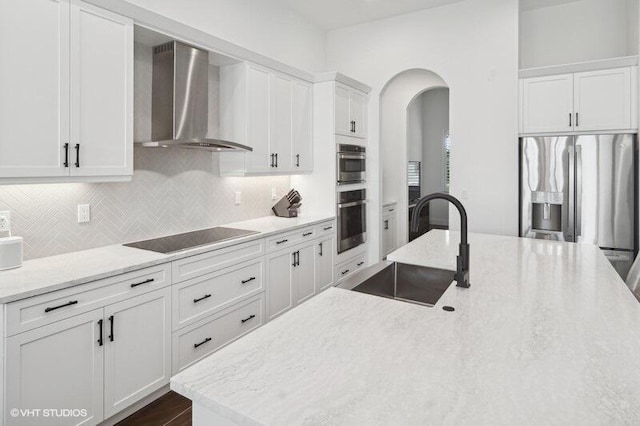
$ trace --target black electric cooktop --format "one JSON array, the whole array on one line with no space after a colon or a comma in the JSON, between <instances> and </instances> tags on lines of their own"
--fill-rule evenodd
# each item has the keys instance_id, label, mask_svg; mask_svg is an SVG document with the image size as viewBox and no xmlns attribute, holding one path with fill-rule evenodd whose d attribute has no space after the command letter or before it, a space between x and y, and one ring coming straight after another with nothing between
<instances>
[{"instance_id":1,"label":"black electric cooktop","mask_svg":"<svg viewBox=\"0 0 640 426\"><path fill-rule=\"evenodd\" d=\"M220 227L213 228L190 232L125 244L123 246L148 250L165 254L168 254L196 247L208 245L219 242L259 233L260 232L240 229Z\"/></svg>"}]
</instances>

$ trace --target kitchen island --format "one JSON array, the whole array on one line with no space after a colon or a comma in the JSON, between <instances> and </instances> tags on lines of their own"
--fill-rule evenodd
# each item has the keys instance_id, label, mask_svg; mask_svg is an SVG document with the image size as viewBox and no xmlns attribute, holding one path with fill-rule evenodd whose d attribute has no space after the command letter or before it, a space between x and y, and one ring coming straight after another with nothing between
<instances>
[{"instance_id":1,"label":"kitchen island","mask_svg":"<svg viewBox=\"0 0 640 426\"><path fill-rule=\"evenodd\" d=\"M471 257L469 290L451 285L434 307L426 307L336 288L330 289L173 377L170 388L192 400L194 425L214 424L273 425L308 424L487 424L640 424L640 305L596 246L479 234L469 234ZM390 260L454 270L459 236L456 232L432 231L389 255ZM454 313L441 309L444 305L455 307Z\"/></svg>"}]
</instances>

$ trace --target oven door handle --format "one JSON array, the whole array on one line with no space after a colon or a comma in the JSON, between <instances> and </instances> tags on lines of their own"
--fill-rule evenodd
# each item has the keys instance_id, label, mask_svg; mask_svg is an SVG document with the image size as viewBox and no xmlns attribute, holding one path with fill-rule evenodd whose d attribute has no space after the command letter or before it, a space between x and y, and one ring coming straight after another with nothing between
<instances>
[{"instance_id":1,"label":"oven door handle","mask_svg":"<svg viewBox=\"0 0 640 426\"><path fill-rule=\"evenodd\" d=\"M345 208L357 206L366 204L368 202L365 200L358 200L360 201L356 201L347 203L341 203L336 206L339 208Z\"/></svg>"},{"instance_id":2,"label":"oven door handle","mask_svg":"<svg viewBox=\"0 0 640 426\"><path fill-rule=\"evenodd\" d=\"M366 159L366 155L364 154L350 154L338 153L338 158L343 159L353 159L364 160Z\"/></svg>"}]
</instances>

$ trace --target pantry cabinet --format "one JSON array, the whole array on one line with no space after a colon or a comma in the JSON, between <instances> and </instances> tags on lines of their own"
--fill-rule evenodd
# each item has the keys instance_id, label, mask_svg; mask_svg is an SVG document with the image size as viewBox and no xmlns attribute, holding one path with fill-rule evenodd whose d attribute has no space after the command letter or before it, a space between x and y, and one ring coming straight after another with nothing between
<instances>
[{"instance_id":1,"label":"pantry cabinet","mask_svg":"<svg viewBox=\"0 0 640 426\"><path fill-rule=\"evenodd\" d=\"M335 104L334 108L335 112L335 133L346 136L361 138L366 138L366 108L367 96L358 90L349 87L340 83L336 83L335 96Z\"/></svg>"},{"instance_id":2,"label":"pantry cabinet","mask_svg":"<svg viewBox=\"0 0 640 426\"><path fill-rule=\"evenodd\" d=\"M220 74L220 134L223 139L241 143L252 147L252 152L224 152L220 154L220 170L222 175L291 174L312 171L312 88L311 84L271 70L248 63L240 63L221 67Z\"/></svg>"},{"instance_id":3,"label":"pantry cabinet","mask_svg":"<svg viewBox=\"0 0 640 426\"><path fill-rule=\"evenodd\" d=\"M633 130L637 128L637 104L636 83L637 67L623 67L613 69L590 71L570 74L525 78L520 80L520 115L521 133L528 134L597 131L614 131Z\"/></svg>"},{"instance_id":4,"label":"pantry cabinet","mask_svg":"<svg viewBox=\"0 0 640 426\"><path fill-rule=\"evenodd\" d=\"M133 21L77 0L8 0L0 3L0 126L0 178L7 182L28 182L32 181L57 182L91 180L122 180L132 175L133 147Z\"/></svg>"},{"instance_id":5,"label":"pantry cabinet","mask_svg":"<svg viewBox=\"0 0 640 426\"><path fill-rule=\"evenodd\" d=\"M86 416L75 418L73 424L95 424L103 420L103 378L104 348L101 333L103 322L103 309L98 309L58 322L10 337L6 341L6 387L6 408L57 408L82 409L86 410ZM26 417L11 417L6 409L4 420L6 425L34 425L34 418Z\"/></svg>"}]
</instances>

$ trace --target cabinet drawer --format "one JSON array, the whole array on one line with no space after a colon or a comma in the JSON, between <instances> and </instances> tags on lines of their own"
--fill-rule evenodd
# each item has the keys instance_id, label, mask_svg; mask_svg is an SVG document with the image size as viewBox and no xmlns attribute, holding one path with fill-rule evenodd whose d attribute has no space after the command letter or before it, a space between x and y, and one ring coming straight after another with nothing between
<instances>
[{"instance_id":1,"label":"cabinet drawer","mask_svg":"<svg viewBox=\"0 0 640 426\"><path fill-rule=\"evenodd\" d=\"M172 276L174 284L193 278L204 275L235 264L258 257L263 255L264 251L263 240L258 240L229 247L189 257L172 262Z\"/></svg>"},{"instance_id":2,"label":"cabinet drawer","mask_svg":"<svg viewBox=\"0 0 640 426\"><path fill-rule=\"evenodd\" d=\"M263 276L264 264L262 259L232 267L210 274L187 281L173 287L173 329L176 330L213 313L237 303L242 299L264 291Z\"/></svg>"},{"instance_id":3,"label":"cabinet drawer","mask_svg":"<svg viewBox=\"0 0 640 426\"><path fill-rule=\"evenodd\" d=\"M128 298L170 285L170 263L160 265L104 279L67 289L53 292L14 302L8 304L6 310L6 319L7 335L12 335L38 327L100 307L107 303L112 303L120 299Z\"/></svg>"},{"instance_id":4,"label":"cabinet drawer","mask_svg":"<svg viewBox=\"0 0 640 426\"><path fill-rule=\"evenodd\" d=\"M276 235L267 239L267 250L271 252L290 247L306 240L313 240L317 235L317 229L313 227L307 227L289 233Z\"/></svg>"},{"instance_id":5,"label":"cabinet drawer","mask_svg":"<svg viewBox=\"0 0 640 426\"><path fill-rule=\"evenodd\" d=\"M342 280L358 270L359 270L366 266L366 253L362 254L342 263L336 267L336 276L338 281Z\"/></svg>"},{"instance_id":6,"label":"cabinet drawer","mask_svg":"<svg viewBox=\"0 0 640 426\"><path fill-rule=\"evenodd\" d=\"M264 293L249 300L240 306L236 306L221 313L177 332L173 333L173 373L175 374L225 345L257 328L264 323Z\"/></svg>"},{"instance_id":7,"label":"cabinet drawer","mask_svg":"<svg viewBox=\"0 0 640 426\"><path fill-rule=\"evenodd\" d=\"M329 221L331 222L322 223L317 226L317 234L318 236L322 236L336 233L336 226L335 221Z\"/></svg>"},{"instance_id":8,"label":"cabinet drawer","mask_svg":"<svg viewBox=\"0 0 640 426\"><path fill-rule=\"evenodd\" d=\"M388 205L383 207L383 216L394 215L397 208L396 204L391 204L393 205Z\"/></svg>"}]
</instances>

